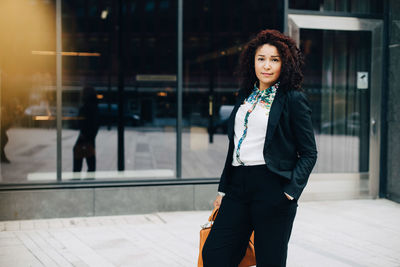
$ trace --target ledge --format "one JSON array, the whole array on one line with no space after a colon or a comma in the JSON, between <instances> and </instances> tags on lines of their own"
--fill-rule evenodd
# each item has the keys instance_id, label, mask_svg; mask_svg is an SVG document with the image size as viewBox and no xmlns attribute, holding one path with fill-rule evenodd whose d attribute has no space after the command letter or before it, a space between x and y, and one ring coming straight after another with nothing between
<instances>
[{"instance_id":1,"label":"ledge","mask_svg":"<svg viewBox=\"0 0 400 267\"><path fill-rule=\"evenodd\" d=\"M212 184L219 184L219 178L189 178L187 179L173 179L151 180L134 180L124 181L122 180L114 181L78 180L55 182L20 183L9 183L0 185L0 192L4 191L27 190L57 189L91 188L123 187L135 187L158 186L185 185Z\"/></svg>"}]
</instances>

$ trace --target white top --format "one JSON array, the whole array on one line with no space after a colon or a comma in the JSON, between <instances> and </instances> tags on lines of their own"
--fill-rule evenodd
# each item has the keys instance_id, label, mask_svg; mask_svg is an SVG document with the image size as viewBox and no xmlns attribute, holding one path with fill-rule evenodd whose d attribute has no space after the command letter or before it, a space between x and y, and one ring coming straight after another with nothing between
<instances>
[{"instance_id":1,"label":"white top","mask_svg":"<svg viewBox=\"0 0 400 267\"><path fill-rule=\"evenodd\" d=\"M252 104L246 101L240 106L236 114L234 126L234 141L235 149L234 149L232 165L234 166L245 165L249 166L252 165L257 165L266 164L263 155L263 151L265 140L268 122L269 115L266 108L258 103L256 105L253 111L249 114L247 126L248 126L247 133L241 144L240 151L240 159L244 164L239 163L236 157L236 153L238 146L239 139L242 137L245 129L244 121L247 111L251 108Z\"/></svg>"},{"instance_id":2,"label":"white top","mask_svg":"<svg viewBox=\"0 0 400 267\"><path fill-rule=\"evenodd\" d=\"M235 149L233 155L232 164L233 166L248 165L248 166L266 164L263 155L263 151L267 129L269 113L279 85L279 82L264 90L259 90L255 84L252 92L244 101L237 111L235 116L234 127L234 141Z\"/></svg>"},{"instance_id":3,"label":"white top","mask_svg":"<svg viewBox=\"0 0 400 267\"><path fill-rule=\"evenodd\" d=\"M264 146L267 130L270 109L272 105L279 83L277 83L264 91L260 91L256 86L251 94L245 100L236 112L234 124L234 149L232 163L233 166L238 166L243 165L248 166L265 164L263 153ZM287 197L292 200L293 197L284 192ZM222 192L218 192L222 197L226 194Z\"/></svg>"}]
</instances>

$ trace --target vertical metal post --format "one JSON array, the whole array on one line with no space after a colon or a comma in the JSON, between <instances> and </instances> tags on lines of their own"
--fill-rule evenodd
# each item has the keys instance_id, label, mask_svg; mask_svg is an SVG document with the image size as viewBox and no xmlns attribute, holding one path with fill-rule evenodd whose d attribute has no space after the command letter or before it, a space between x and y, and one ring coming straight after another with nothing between
<instances>
[{"instance_id":1,"label":"vertical metal post","mask_svg":"<svg viewBox=\"0 0 400 267\"><path fill-rule=\"evenodd\" d=\"M108 47L108 67L107 88L107 92L106 96L107 104L107 108L108 114L111 114L112 94L112 89L111 91L112 83L112 72L113 68L112 63L113 65L112 54L112 47L114 18L115 16L113 11L111 10L113 9L115 10L114 6L111 5L109 9L107 8L108 12L108 16L106 17L106 21L108 36L108 41L107 39ZM111 119L107 119L107 129L111 131Z\"/></svg>"},{"instance_id":2,"label":"vertical metal post","mask_svg":"<svg viewBox=\"0 0 400 267\"><path fill-rule=\"evenodd\" d=\"M62 134L62 97L62 29L61 20L62 16L61 11L61 0L56 0L56 114L57 136L57 144L56 148L57 152L57 182L61 182L62 178Z\"/></svg>"},{"instance_id":3,"label":"vertical metal post","mask_svg":"<svg viewBox=\"0 0 400 267\"><path fill-rule=\"evenodd\" d=\"M289 6L287 5L289 5L288 1L290 0L284 0L283 3L283 27L282 31L286 34L288 34L288 10Z\"/></svg>"},{"instance_id":4,"label":"vertical metal post","mask_svg":"<svg viewBox=\"0 0 400 267\"><path fill-rule=\"evenodd\" d=\"M389 198L387 187L388 171L387 162L388 158L387 154L388 148L388 132L387 134L388 124L387 120L388 116L388 106L389 76L389 70L388 66L389 56L389 48L390 40L389 38L390 34L389 29L390 18L389 14L390 6L389 7L390 2L387 0L383 1L384 8L384 12L383 41L382 48L383 46L382 69L382 89L381 112L381 129L380 162L380 166L385 166L380 168L379 169L379 198Z\"/></svg>"},{"instance_id":5,"label":"vertical metal post","mask_svg":"<svg viewBox=\"0 0 400 267\"><path fill-rule=\"evenodd\" d=\"M181 157L182 159L182 95L183 87L182 89L183 73L182 71L183 67L183 61L182 63L183 57L183 0L178 0L178 13L177 34L177 40L178 51L177 56L177 109L176 142L176 173L177 179L182 179Z\"/></svg>"},{"instance_id":6,"label":"vertical metal post","mask_svg":"<svg viewBox=\"0 0 400 267\"><path fill-rule=\"evenodd\" d=\"M117 29L116 27L118 38L117 36L118 44L118 149L117 147L118 154L118 171L125 171L124 160L124 66L124 52L123 47L124 49L123 36L123 19L122 8L123 0L118 0L117 23Z\"/></svg>"},{"instance_id":7,"label":"vertical metal post","mask_svg":"<svg viewBox=\"0 0 400 267\"><path fill-rule=\"evenodd\" d=\"M215 67L217 59L214 59L210 61L209 74L209 125L208 129L209 137L209 144L213 143L214 138L214 133L215 129L214 124L214 111L215 107L214 90L214 86L215 73L216 69ZM214 41L211 41L212 44L211 47L214 48ZM214 49L211 51L215 51Z\"/></svg>"},{"instance_id":8,"label":"vertical metal post","mask_svg":"<svg viewBox=\"0 0 400 267\"><path fill-rule=\"evenodd\" d=\"M217 58L215 58L209 61L208 75L209 77L209 125L208 129L209 137L209 144L213 143L214 138L214 133L215 129L214 124L214 120L215 98L214 92L215 82L215 77L217 69ZM211 51L217 51L215 41L216 40L215 27L212 27L211 30L210 34L212 38L210 43L211 47ZM215 9L211 9L210 16L211 14L211 20L214 24L216 17Z\"/></svg>"},{"instance_id":9,"label":"vertical metal post","mask_svg":"<svg viewBox=\"0 0 400 267\"><path fill-rule=\"evenodd\" d=\"M1 129L2 125L2 116L3 112L2 107L2 78L1 80L2 76L2 72L1 65L0 66L0 140L3 140L1 139L2 137L2 133ZM2 179L2 165L0 162L0 182Z\"/></svg>"}]
</instances>

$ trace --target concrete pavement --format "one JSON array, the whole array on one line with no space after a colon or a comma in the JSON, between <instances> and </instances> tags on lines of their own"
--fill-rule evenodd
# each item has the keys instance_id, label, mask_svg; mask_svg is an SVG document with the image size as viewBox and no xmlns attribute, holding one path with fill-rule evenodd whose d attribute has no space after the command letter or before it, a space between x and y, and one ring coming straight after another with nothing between
<instances>
[{"instance_id":1,"label":"concrete pavement","mask_svg":"<svg viewBox=\"0 0 400 267\"><path fill-rule=\"evenodd\" d=\"M181 266L188 267L197 266L199 235L200 225L207 221L210 211L192 211L188 212L168 212L138 215L33 220L0 222L0 267L37 266L132 266L136 267ZM400 204L384 199L376 200L356 200L305 202L300 201L289 247L287 267L331 267L350 267L373 266L400 267Z\"/></svg>"}]
</instances>

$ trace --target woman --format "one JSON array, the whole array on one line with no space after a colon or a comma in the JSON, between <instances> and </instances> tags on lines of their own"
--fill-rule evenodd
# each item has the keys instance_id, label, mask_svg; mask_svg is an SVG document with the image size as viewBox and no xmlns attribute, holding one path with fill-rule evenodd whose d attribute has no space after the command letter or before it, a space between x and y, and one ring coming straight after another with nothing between
<instances>
[{"instance_id":1,"label":"woman","mask_svg":"<svg viewBox=\"0 0 400 267\"><path fill-rule=\"evenodd\" d=\"M305 95L301 90L303 58L301 53L292 39L275 30L263 30L247 44L240 57L239 72L241 80L241 86L236 104L228 121L228 130L229 146L224 169L222 173L214 206L220 209L203 249L204 267L226 267L238 266L245 253L250 235L254 232L257 267L286 266L287 248L297 208L297 202L306 184L316 161L317 154L311 119L311 110Z\"/></svg>"}]
</instances>

